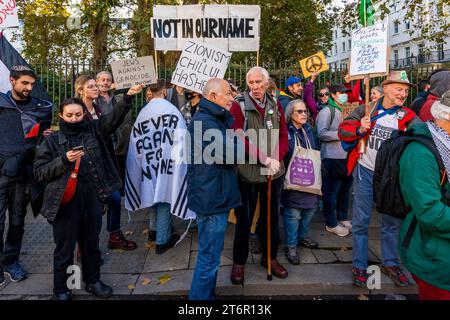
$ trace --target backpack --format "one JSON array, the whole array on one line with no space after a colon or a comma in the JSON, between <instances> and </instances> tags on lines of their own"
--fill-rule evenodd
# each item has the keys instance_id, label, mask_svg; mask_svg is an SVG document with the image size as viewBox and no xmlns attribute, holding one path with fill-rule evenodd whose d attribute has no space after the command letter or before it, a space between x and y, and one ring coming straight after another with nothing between
<instances>
[{"instance_id":1,"label":"backpack","mask_svg":"<svg viewBox=\"0 0 450 320\"><path fill-rule=\"evenodd\" d=\"M441 174L441 192L444 198L447 198L444 186L446 170L439 153L432 139L432 138L423 135L415 136L409 131L404 131L394 130L390 138L381 144L380 148L377 153L373 178L373 195L377 211L399 219L405 219L407 215L412 209L410 206L406 205L401 191L399 175L400 169L399 163L401 155L409 143L415 141L419 142L426 146L433 154L438 164L439 170ZM417 219L414 217L408 230L403 243L407 248L413 234L414 229L417 224Z\"/></svg>"},{"instance_id":2,"label":"backpack","mask_svg":"<svg viewBox=\"0 0 450 320\"><path fill-rule=\"evenodd\" d=\"M411 103L411 107L410 109L414 111L418 116L420 112L420 111L422 107L425 103L427 99L427 96L424 97L420 96L419 96Z\"/></svg>"}]
</instances>

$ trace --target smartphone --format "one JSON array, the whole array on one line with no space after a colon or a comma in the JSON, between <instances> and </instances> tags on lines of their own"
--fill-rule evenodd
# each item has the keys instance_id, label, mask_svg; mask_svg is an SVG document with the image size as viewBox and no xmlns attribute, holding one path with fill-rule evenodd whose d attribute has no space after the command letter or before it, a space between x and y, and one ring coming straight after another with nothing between
<instances>
[{"instance_id":1,"label":"smartphone","mask_svg":"<svg viewBox=\"0 0 450 320\"><path fill-rule=\"evenodd\" d=\"M84 147L82 146L77 146L73 148L72 147L72 151L80 151L84 149Z\"/></svg>"}]
</instances>

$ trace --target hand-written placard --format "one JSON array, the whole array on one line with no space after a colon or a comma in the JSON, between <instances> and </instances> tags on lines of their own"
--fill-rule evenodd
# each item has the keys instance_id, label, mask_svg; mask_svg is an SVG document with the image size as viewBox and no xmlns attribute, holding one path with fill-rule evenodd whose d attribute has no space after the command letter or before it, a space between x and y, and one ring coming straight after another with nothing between
<instances>
[{"instance_id":1,"label":"hand-written placard","mask_svg":"<svg viewBox=\"0 0 450 320\"><path fill-rule=\"evenodd\" d=\"M131 87L138 84L143 84L147 85L152 83L156 83L157 79L155 69L153 58L152 56L146 56L133 59L125 60L118 60L111 63L111 67L114 78L114 81L116 89L130 88Z\"/></svg>"},{"instance_id":2,"label":"hand-written placard","mask_svg":"<svg viewBox=\"0 0 450 320\"><path fill-rule=\"evenodd\" d=\"M202 94L203 87L210 78L223 78L231 58L231 53L217 48L213 46L189 40L187 41L176 68L172 75L171 83Z\"/></svg>"},{"instance_id":3,"label":"hand-written placard","mask_svg":"<svg viewBox=\"0 0 450 320\"><path fill-rule=\"evenodd\" d=\"M358 101L353 103L348 103L341 107L342 111L341 110L342 119L345 120L359 105Z\"/></svg>"},{"instance_id":4,"label":"hand-written placard","mask_svg":"<svg viewBox=\"0 0 450 320\"><path fill-rule=\"evenodd\" d=\"M352 33L352 46L350 68L350 75L352 76L376 73L386 73L388 70L387 55L388 39L387 35L388 27L386 23L381 23L372 26L355 30Z\"/></svg>"},{"instance_id":5,"label":"hand-written placard","mask_svg":"<svg viewBox=\"0 0 450 320\"><path fill-rule=\"evenodd\" d=\"M228 51L259 51L259 30L261 10L259 6L255 5L187 5L177 6L155 5L153 11L152 26L152 35L155 41L155 50L183 50L186 41L194 39L197 41L207 43Z\"/></svg>"},{"instance_id":6,"label":"hand-written placard","mask_svg":"<svg viewBox=\"0 0 450 320\"><path fill-rule=\"evenodd\" d=\"M18 27L19 25L18 15L18 11L15 0L0 0L0 30L3 29L13 27Z\"/></svg>"}]
</instances>

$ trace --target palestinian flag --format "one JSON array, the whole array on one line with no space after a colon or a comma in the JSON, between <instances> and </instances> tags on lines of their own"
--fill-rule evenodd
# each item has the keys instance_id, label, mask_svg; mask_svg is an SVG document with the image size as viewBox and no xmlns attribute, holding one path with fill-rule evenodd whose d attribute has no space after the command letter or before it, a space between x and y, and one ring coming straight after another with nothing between
<instances>
[{"instance_id":1,"label":"palestinian flag","mask_svg":"<svg viewBox=\"0 0 450 320\"><path fill-rule=\"evenodd\" d=\"M11 90L11 86L9 80L10 68L16 65L23 65L28 67L32 69L31 67L0 32L0 92L6 93L7 91ZM41 82L38 79L31 93L32 96L38 98L42 100L50 101L49 96L45 88Z\"/></svg>"},{"instance_id":2,"label":"palestinian flag","mask_svg":"<svg viewBox=\"0 0 450 320\"><path fill-rule=\"evenodd\" d=\"M375 16L375 11L373 6L371 0L361 0L360 3L359 10L360 22L365 28L374 24Z\"/></svg>"}]
</instances>

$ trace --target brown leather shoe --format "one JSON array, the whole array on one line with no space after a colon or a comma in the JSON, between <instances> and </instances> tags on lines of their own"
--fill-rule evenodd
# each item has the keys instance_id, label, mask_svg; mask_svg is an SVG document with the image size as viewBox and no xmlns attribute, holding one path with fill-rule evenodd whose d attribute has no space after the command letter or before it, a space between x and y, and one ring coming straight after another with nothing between
<instances>
[{"instance_id":1,"label":"brown leather shoe","mask_svg":"<svg viewBox=\"0 0 450 320\"><path fill-rule=\"evenodd\" d=\"M272 259L271 262L271 271L273 275L279 278L283 278L281 279L287 278L288 274L287 270L280 264L279 264L277 260ZM267 259L263 258L262 260L261 258L261 265L265 268L267 269Z\"/></svg>"},{"instance_id":2,"label":"brown leather shoe","mask_svg":"<svg viewBox=\"0 0 450 320\"><path fill-rule=\"evenodd\" d=\"M129 240L125 239L125 238L123 234L119 229L119 231L111 232L110 235L108 243L108 248L111 249L115 249L128 250L126 251L132 250L136 250L137 246L136 242Z\"/></svg>"},{"instance_id":3,"label":"brown leather shoe","mask_svg":"<svg viewBox=\"0 0 450 320\"><path fill-rule=\"evenodd\" d=\"M231 281L232 283L237 285L239 284L243 284L244 280L244 269L245 265L233 264L232 268L231 277Z\"/></svg>"}]
</instances>

